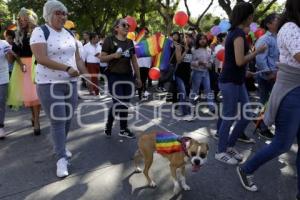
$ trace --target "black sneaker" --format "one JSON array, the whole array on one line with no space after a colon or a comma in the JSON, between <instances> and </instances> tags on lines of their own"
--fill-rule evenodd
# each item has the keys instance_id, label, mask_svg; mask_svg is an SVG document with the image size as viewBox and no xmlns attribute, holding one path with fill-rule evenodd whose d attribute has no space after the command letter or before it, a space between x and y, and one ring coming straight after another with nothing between
<instances>
[{"instance_id":1,"label":"black sneaker","mask_svg":"<svg viewBox=\"0 0 300 200\"><path fill-rule=\"evenodd\" d=\"M259 133L258 131L259 136L265 139L270 140L274 137L274 136L270 130L269 129L263 130L259 129Z\"/></svg>"},{"instance_id":2,"label":"black sneaker","mask_svg":"<svg viewBox=\"0 0 300 200\"><path fill-rule=\"evenodd\" d=\"M244 133L241 133L243 134L239 136L238 141L243 142L248 144L251 143L256 143L254 139L250 138Z\"/></svg>"},{"instance_id":3,"label":"black sneaker","mask_svg":"<svg viewBox=\"0 0 300 200\"><path fill-rule=\"evenodd\" d=\"M121 130L119 134L118 135L122 137L131 138L129 139L134 139L135 137L134 133L133 133L128 129L124 129L126 130Z\"/></svg>"},{"instance_id":4,"label":"black sneaker","mask_svg":"<svg viewBox=\"0 0 300 200\"><path fill-rule=\"evenodd\" d=\"M106 137L110 138L111 136L111 129L105 128L104 132L106 135Z\"/></svg>"},{"instance_id":5,"label":"black sneaker","mask_svg":"<svg viewBox=\"0 0 300 200\"><path fill-rule=\"evenodd\" d=\"M236 170L239 177L241 183L246 190L254 192L258 190L258 189L253 180L254 176L252 175L248 175L242 171L242 170L238 165L236 169Z\"/></svg>"}]
</instances>

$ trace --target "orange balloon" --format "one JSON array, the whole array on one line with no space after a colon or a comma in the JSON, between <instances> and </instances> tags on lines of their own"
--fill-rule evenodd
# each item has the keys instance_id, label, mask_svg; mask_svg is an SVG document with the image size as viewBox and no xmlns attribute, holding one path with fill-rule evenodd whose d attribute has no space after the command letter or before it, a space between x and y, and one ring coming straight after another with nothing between
<instances>
[{"instance_id":1,"label":"orange balloon","mask_svg":"<svg viewBox=\"0 0 300 200\"><path fill-rule=\"evenodd\" d=\"M74 22L70 20L67 20L64 25L65 28L67 29L71 29L76 27Z\"/></svg>"},{"instance_id":2,"label":"orange balloon","mask_svg":"<svg viewBox=\"0 0 300 200\"><path fill-rule=\"evenodd\" d=\"M150 69L149 72L149 78L153 80L158 80L160 77L160 70L158 68L154 67Z\"/></svg>"},{"instance_id":3,"label":"orange balloon","mask_svg":"<svg viewBox=\"0 0 300 200\"><path fill-rule=\"evenodd\" d=\"M12 24L10 25L5 29L10 30L14 30L12 31L16 30L17 27L16 24Z\"/></svg>"}]
</instances>

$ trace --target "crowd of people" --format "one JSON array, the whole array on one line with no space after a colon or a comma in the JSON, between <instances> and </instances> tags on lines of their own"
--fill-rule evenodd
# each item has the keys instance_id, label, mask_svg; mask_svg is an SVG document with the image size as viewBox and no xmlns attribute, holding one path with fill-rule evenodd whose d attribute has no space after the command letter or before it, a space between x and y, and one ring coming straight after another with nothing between
<instances>
[{"instance_id":1,"label":"crowd of people","mask_svg":"<svg viewBox=\"0 0 300 200\"><path fill-rule=\"evenodd\" d=\"M261 25L267 32L255 41L248 41L249 26L253 21L255 11L251 3L238 3L233 9L230 19L231 27L227 33L220 33L215 42L207 34L197 33L194 28L184 33L173 32L169 37L172 41L168 70L162 72L156 88L158 92L168 92L167 101L179 103L177 112L182 120L193 121L197 113L197 104L204 97L209 113L218 116L217 131L214 137L218 139L218 147L214 159L230 165L237 165L237 173L244 188L250 191L257 191L258 187L254 183L253 174L257 169L270 160L288 151L296 137L299 144L300 132L300 106L297 102L300 96L300 4L298 0L287 0L283 14L272 13L262 20ZM136 136L128 127L128 105L136 89L140 100L146 100L151 92L152 82L147 75L154 62L152 57L137 58L134 47L135 42L127 37L129 25L125 19L116 20L112 28L112 34L105 38L93 32L83 32L83 41L79 41L74 35L74 31L64 28L68 13L67 7L58 0L46 1L43 10L43 17L46 23L38 26L38 16L31 10L24 8L19 11L16 31L6 30L5 39L0 41L0 138L6 138L4 127L6 105L16 110L21 106L31 107L33 132L36 136L41 134L39 118L41 107L50 121L55 151L57 156L57 177L65 177L69 175L68 160L73 154L65 147L73 114L76 109L78 98L77 82L80 76L84 79L90 96L102 96L99 88L99 75L106 75L108 82L108 87L112 101L104 131L107 137L111 137L113 124L116 115L120 116L120 129L119 136L132 139ZM257 115L256 128L263 138L273 140L270 144L264 147L242 165L238 165L245 158L235 147L237 139L248 143L256 142L244 133L250 121L246 113L252 81L257 82L259 101L264 107ZM225 52L224 60L217 59L217 54L223 48ZM298 173L300 173L300 152L298 151L296 164ZM141 27L145 32L145 38L149 37L151 31L146 27ZM270 132L269 127L275 123L275 133ZM300 179L298 175L298 191L300 191ZM296 198L300 199L300 192Z\"/></svg>"}]
</instances>

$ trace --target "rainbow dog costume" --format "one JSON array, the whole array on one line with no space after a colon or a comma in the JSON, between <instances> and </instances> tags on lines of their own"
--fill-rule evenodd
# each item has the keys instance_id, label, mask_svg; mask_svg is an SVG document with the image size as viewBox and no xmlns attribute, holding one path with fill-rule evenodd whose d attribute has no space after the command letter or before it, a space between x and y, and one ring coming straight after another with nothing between
<instances>
[{"instance_id":1,"label":"rainbow dog costume","mask_svg":"<svg viewBox=\"0 0 300 200\"><path fill-rule=\"evenodd\" d=\"M182 147L180 140L181 137L171 132L162 132L156 134L156 145L155 143L157 153L164 154L169 154L177 152L181 152L183 150Z\"/></svg>"}]
</instances>

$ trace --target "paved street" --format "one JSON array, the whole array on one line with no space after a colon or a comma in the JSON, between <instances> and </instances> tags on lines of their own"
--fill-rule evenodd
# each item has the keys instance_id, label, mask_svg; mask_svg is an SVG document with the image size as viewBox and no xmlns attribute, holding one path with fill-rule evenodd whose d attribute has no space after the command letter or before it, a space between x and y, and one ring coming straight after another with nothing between
<instances>
[{"instance_id":1,"label":"paved street","mask_svg":"<svg viewBox=\"0 0 300 200\"><path fill-rule=\"evenodd\" d=\"M55 174L56 169L48 120L43 113L41 118L42 136L33 136L31 124L31 112L27 109L23 109L17 112L9 110L6 116L6 129L10 134L6 139L0 141L0 200L31 200L35 199L72 200L78 199L99 200L147 199L156 200L177 199L194 200L294 200L296 192L296 173L294 164L297 148L294 144L290 152L269 163L257 171L255 178L260 192L253 193L245 191L241 186L235 171L235 167L222 164L214 159L214 154L216 150L216 140L211 136L215 129L216 120L196 120L192 122L179 121L171 117L170 112L166 111L160 118L154 115L154 108L163 105L166 110L171 109L171 105L162 100L144 101L139 107L139 112L144 116L133 114L135 118L130 120L130 128L138 135L145 131L154 130L162 130L163 127L180 135L187 134L194 134L203 138L209 142L210 148L208 163L200 169L199 173L192 173L191 166L187 167L187 183L193 190L172 195L173 183L171 179L167 160L156 154L150 173L158 185L155 189L148 188L143 174L135 174L132 162L132 157L136 149L136 140L122 139L117 135L120 124L115 122L112 139L107 139L104 134L104 125L105 109L110 102L110 98L102 98L98 100L80 100L69 135L67 146L73 154L71 161L70 176L62 180L57 178ZM254 124L250 123L246 133L258 142L254 145L238 143L238 149L248 156L252 154L265 145L265 141L252 135ZM83 122L87 126L80 126Z\"/></svg>"}]
</instances>

